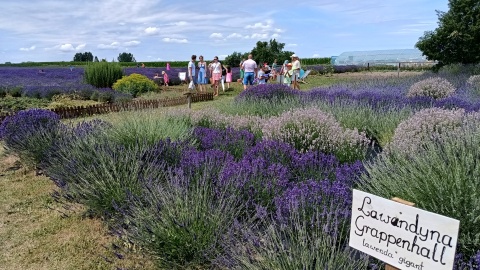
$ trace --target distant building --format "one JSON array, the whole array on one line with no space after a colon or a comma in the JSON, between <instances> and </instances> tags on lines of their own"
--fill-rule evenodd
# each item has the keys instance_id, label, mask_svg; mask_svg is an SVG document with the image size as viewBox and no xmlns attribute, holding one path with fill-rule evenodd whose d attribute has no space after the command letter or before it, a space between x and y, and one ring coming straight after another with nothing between
<instances>
[{"instance_id":1,"label":"distant building","mask_svg":"<svg viewBox=\"0 0 480 270\"><path fill-rule=\"evenodd\" d=\"M394 49L390 50L383 50L361 51L356 51L344 52L334 59L334 65L359 65L363 66L372 65L394 65L400 63L412 63L412 65L433 64L435 61L428 61L421 51L417 49Z\"/></svg>"}]
</instances>

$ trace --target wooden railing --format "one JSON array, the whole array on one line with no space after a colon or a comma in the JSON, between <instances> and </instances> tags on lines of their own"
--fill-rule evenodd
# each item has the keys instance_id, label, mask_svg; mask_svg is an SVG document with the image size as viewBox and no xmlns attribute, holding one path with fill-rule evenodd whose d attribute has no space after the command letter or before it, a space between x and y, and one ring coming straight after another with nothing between
<instances>
[{"instance_id":1,"label":"wooden railing","mask_svg":"<svg viewBox=\"0 0 480 270\"><path fill-rule=\"evenodd\" d=\"M72 118L83 117L122 111L139 110L156 108L174 106L188 104L188 99L186 96L153 100L144 100L121 103L107 103L88 106L81 106L49 109L47 109L58 114L62 118ZM213 100L213 93L202 93L200 94L193 94L191 97L191 102L197 102ZM0 123L8 116L15 114L13 113L0 113Z\"/></svg>"}]
</instances>

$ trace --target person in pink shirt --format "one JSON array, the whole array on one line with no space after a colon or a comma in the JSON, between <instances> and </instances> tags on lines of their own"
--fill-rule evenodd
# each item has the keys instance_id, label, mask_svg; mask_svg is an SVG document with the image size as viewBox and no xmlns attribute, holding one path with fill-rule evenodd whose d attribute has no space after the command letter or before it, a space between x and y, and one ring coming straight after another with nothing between
<instances>
[{"instance_id":1,"label":"person in pink shirt","mask_svg":"<svg viewBox=\"0 0 480 270\"><path fill-rule=\"evenodd\" d=\"M258 67L256 62L251 58L253 58L252 54L249 54L247 60L243 62L242 67L244 71L244 79L243 83L244 89L245 91L247 89L247 85L253 85L253 82L257 74Z\"/></svg>"},{"instance_id":2,"label":"person in pink shirt","mask_svg":"<svg viewBox=\"0 0 480 270\"><path fill-rule=\"evenodd\" d=\"M167 73L164 71L162 71L162 73L164 81L164 85L167 86L168 86L169 82L169 78Z\"/></svg>"}]
</instances>

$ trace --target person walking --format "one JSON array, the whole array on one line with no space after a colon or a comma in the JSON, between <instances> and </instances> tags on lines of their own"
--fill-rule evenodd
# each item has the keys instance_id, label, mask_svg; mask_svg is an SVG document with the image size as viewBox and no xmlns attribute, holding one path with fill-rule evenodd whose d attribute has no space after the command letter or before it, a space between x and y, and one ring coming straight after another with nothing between
<instances>
[{"instance_id":1,"label":"person walking","mask_svg":"<svg viewBox=\"0 0 480 270\"><path fill-rule=\"evenodd\" d=\"M247 88L247 85L253 85L253 82L257 74L258 67L256 62L251 58L253 58L252 54L249 54L247 60L243 62L242 67L244 71L244 81L243 79L244 90L248 89Z\"/></svg>"},{"instance_id":2,"label":"person walking","mask_svg":"<svg viewBox=\"0 0 480 270\"><path fill-rule=\"evenodd\" d=\"M206 91L206 85L208 80L207 73L207 64L204 60L203 56L201 54L199 57L198 67L199 69L198 76L198 80L197 80L199 87L200 92Z\"/></svg>"},{"instance_id":3,"label":"person walking","mask_svg":"<svg viewBox=\"0 0 480 270\"><path fill-rule=\"evenodd\" d=\"M195 90L197 82L196 81L196 66L195 68L196 55L192 55L191 57L191 61L188 64L188 69L189 83L189 87L191 90ZM193 86L191 89L190 85L192 81L193 82Z\"/></svg>"},{"instance_id":4,"label":"person walking","mask_svg":"<svg viewBox=\"0 0 480 270\"><path fill-rule=\"evenodd\" d=\"M225 92L225 84L224 84L226 77L227 71L224 65L221 64L221 63L220 61L222 71L221 83L223 92Z\"/></svg>"},{"instance_id":5,"label":"person walking","mask_svg":"<svg viewBox=\"0 0 480 270\"><path fill-rule=\"evenodd\" d=\"M294 54L291 56L292 60L292 69L293 73L292 78L292 83L293 89L301 90L300 89L299 82L298 82L300 78L300 73L301 65L299 59L299 57L295 54Z\"/></svg>"},{"instance_id":6,"label":"person walking","mask_svg":"<svg viewBox=\"0 0 480 270\"><path fill-rule=\"evenodd\" d=\"M239 66L240 66L240 80L243 85L244 76L244 73L243 64L245 61L245 60L243 57L242 59Z\"/></svg>"}]
</instances>

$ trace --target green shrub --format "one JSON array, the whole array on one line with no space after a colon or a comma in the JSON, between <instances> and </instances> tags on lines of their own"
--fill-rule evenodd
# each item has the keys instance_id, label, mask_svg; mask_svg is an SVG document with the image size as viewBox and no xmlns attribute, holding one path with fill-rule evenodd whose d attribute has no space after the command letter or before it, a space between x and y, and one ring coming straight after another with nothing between
<instances>
[{"instance_id":1,"label":"green shrub","mask_svg":"<svg viewBox=\"0 0 480 270\"><path fill-rule=\"evenodd\" d=\"M159 140L169 138L174 141L179 140L184 140L189 139L192 133L190 125L182 121L175 121L175 123L157 115L155 115L150 112L138 112L134 113L123 113L119 115L119 119L113 123L113 127L108 133L111 140L125 146L135 145L136 141L141 141L151 145L156 144Z\"/></svg>"},{"instance_id":2,"label":"green shrub","mask_svg":"<svg viewBox=\"0 0 480 270\"><path fill-rule=\"evenodd\" d=\"M131 96L123 95L118 95L116 96L115 96L113 101L115 102L113 103L126 103L132 101L133 98Z\"/></svg>"},{"instance_id":3,"label":"green shrub","mask_svg":"<svg viewBox=\"0 0 480 270\"><path fill-rule=\"evenodd\" d=\"M361 178L359 189L366 191L385 198L398 197L415 203L419 208L460 220L460 228L457 253L462 253L468 257L474 255L480 247L480 169L480 147L480 122L471 121L468 125L458 128L435 141L429 140L423 142L423 151L415 154L407 154L396 151L386 155L379 155L375 161L366 165L366 172Z\"/></svg>"},{"instance_id":4,"label":"green shrub","mask_svg":"<svg viewBox=\"0 0 480 270\"><path fill-rule=\"evenodd\" d=\"M8 93L11 95L9 96L16 97L21 97L22 95L22 87L14 87L10 89L9 88Z\"/></svg>"},{"instance_id":5,"label":"green shrub","mask_svg":"<svg viewBox=\"0 0 480 270\"><path fill-rule=\"evenodd\" d=\"M134 98L139 94L151 91L155 91L158 87L154 81L143 75L137 74L135 73L128 76L125 76L114 83L112 87L114 89L121 92L131 94Z\"/></svg>"},{"instance_id":6,"label":"green shrub","mask_svg":"<svg viewBox=\"0 0 480 270\"><path fill-rule=\"evenodd\" d=\"M98 88L111 88L114 83L118 80L124 75L122 67L116 63L100 62L95 62L93 63L89 63L85 68L84 74L84 78L85 82L94 86Z\"/></svg>"},{"instance_id":7,"label":"green shrub","mask_svg":"<svg viewBox=\"0 0 480 270\"><path fill-rule=\"evenodd\" d=\"M1 88L0 91L0 98L2 98L6 97L7 92L6 91L5 89Z\"/></svg>"},{"instance_id":8,"label":"green shrub","mask_svg":"<svg viewBox=\"0 0 480 270\"><path fill-rule=\"evenodd\" d=\"M108 92L99 92L97 101L100 102L106 102L110 103L113 102L114 97L112 93Z\"/></svg>"},{"instance_id":9,"label":"green shrub","mask_svg":"<svg viewBox=\"0 0 480 270\"><path fill-rule=\"evenodd\" d=\"M98 101L99 93L99 91L95 91L90 95L89 99L90 97L90 100Z\"/></svg>"}]
</instances>

